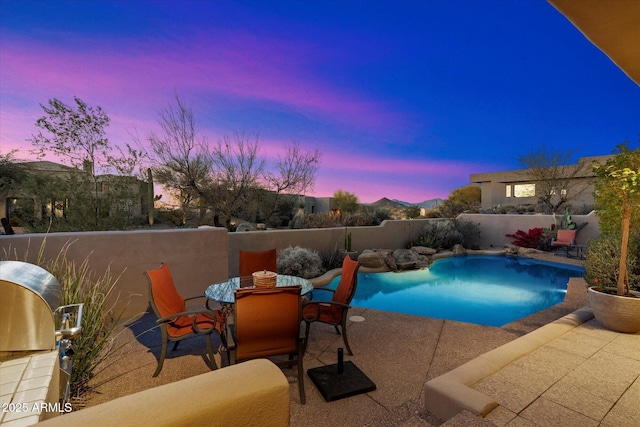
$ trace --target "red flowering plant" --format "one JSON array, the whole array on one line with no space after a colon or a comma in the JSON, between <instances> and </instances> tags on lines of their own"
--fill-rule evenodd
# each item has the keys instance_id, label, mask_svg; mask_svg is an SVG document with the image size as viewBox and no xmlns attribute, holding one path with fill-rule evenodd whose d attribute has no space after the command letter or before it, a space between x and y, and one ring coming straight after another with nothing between
<instances>
[{"instance_id":1,"label":"red flowering plant","mask_svg":"<svg viewBox=\"0 0 640 427\"><path fill-rule=\"evenodd\" d=\"M527 233L522 230L517 230L515 234L506 234L506 236L514 238L512 244L519 247L532 248L549 251L551 247L551 241L555 234L553 230L556 224L552 224L551 229L537 227L529 229Z\"/></svg>"}]
</instances>

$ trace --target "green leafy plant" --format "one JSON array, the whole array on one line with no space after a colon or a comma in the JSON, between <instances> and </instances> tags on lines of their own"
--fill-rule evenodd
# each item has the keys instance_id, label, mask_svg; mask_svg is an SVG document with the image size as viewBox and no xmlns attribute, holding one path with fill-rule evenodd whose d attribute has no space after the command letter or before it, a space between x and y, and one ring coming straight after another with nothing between
<instances>
[{"instance_id":1,"label":"green leafy plant","mask_svg":"<svg viewBox=\"0 0 640 427\"><path fill-rule=\"evenodd\" d=\"M455 218L453 221L455 228L462 234L463 238L462 245L466 248L475 249L479 247L479 243L481 232L479 223L467 220Z\"/></svg>"},{"instance_id":2,"label":"green leafy plant","mask_svg":"<svg viewBox=\"0 0 640 427\"><path fill-rule=\"evenodd\" d=\"M585 265L585 280L590 284L599 288L616 288L619 276L620 242L621 236L618 234L601 234L599 237L590 242L587 252L587 262ZM630 243L630 249L627 261L629 280L631 284L636 284L631 288L640 292L640 232L636 232L632 236Z\"/></svg>"},{"instance_id":3,"label":"green leafy plant","mask_svg":"<svg viewBox=\"0 0 640 427\"><path fill-rule=\"evenodd\" d=\"M457 244L462 244L464 240L463 234L457 229L453 220L438 220L434 221L431 221L425 224L420 234L414 243L415 245L429 247L437 250L444 249L449 249Z\"/></svg>"},{"instance_id":4,"label":"green leafy plant","mask_svg":"<svg viewBox=\"0 0 640 427\"><path fill-rule=\"evenodd\" d=\"M594 165L593 170L596 176L594 188L594 198L596 205L596 211L601 220L601 230L603 234L615 234L620 229L620 247L618 268L617 295L629 295L629 253L630 231L633 225L634 230L638 229L640 213L640 147L634 150L628 149L628 142L617 147L613 156L602 165Z\"/></svg>"}]
</instances>

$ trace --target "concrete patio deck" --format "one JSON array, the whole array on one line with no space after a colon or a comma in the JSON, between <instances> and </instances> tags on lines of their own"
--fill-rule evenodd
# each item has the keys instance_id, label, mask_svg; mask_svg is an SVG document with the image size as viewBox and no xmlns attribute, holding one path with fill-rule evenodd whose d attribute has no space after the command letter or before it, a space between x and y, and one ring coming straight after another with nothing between
<instances>
[{"instance_id":1,"label":"concrete patio deck","mask_svg":"<svg viewBox=\"0 0 640 427\"><path fill-rule=\"evenodd\" d=\"M350 310L350 316L364 316L364 322L349 322L349 340L355 355L344 357L357 365L378 386L375 391L332 402L326 402L309 378L305 375L306 405L300 405L295 370L283 370L291 384L291 426L456 426L460 425L559 426L640 426L637 404L640 399L640 335L619 334L602 329L594 319L568 326L564 319L560 321L561 333L537 333L540 337L534 347L525 347L524 355L513 357L514 341L535 330L558 328L551 323L587 305L587 294L582 281L573 280L565 302L500 328L357 308ZM158 378L152 378L160 348L159 332L155 330L133 338L153 325L153 315L145 315L118 336L127 348L91 381L95 391L86 399L86 405L91 406L142 390L208 372L204 340L196 338L183 342L177 351L170 352ZM499 405L484 418L465 411L447 421L439 418L425 407L425 383L463 366L471 366L491 351L500 353L508 342L502 365L469 386ZM306 369L335 363L337 348L343 346L342 338L328 325L314 325L304 362ZM226 365L224 352L217 362ZM590 316L582 310L582 321Z\"/></svg>"}]
</instances>

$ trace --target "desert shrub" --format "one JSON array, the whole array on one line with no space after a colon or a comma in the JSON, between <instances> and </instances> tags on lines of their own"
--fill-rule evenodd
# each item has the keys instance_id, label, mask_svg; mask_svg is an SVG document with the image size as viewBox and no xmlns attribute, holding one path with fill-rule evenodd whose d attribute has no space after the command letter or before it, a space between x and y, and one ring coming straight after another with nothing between
<instances>
[{"instance_id":1,"label":"desert shrub","mask_svg":"<svg viewBox=\"0 0 640 427\"><path fill-rule=\"evenodd\" d=\"M61 249L54 259L47 259L43 256L46 240L44 240L39 250L35 264L50 272L60 283L62 290L60 305L83 304L82 327L82 333L75 341L72 369L72 374L70 380L70 397L78 396L88 391L88 384L95 374L98 368L117 352L121 348L113 345L120 329L122 316L126 308L126 304L116 313L117 299L115 293L115 288L118 278L113 278L108 270L100 276L89 267L89 255L79 264L67 258L68 249L73 242L67 242ZM10 250L3 253L2 259L13 259L18 260L18 254ZM29 257L28 252L24 256L25 262Z\"/></svg>"},{"instance_id":2,"label":"desert shrub","mask_svg":"<svg viewBox=\"0 0 640 427\"><path fill-rule=\"evenodd\" d=\"M305 215L304 224L304 228L326 228L348 226L352 227L359 226L374 226L379 225L385 220L390 218L388 211L382 210L365 210L355 213L348 213L336 214L331 212Z\"/></svg>"},{"instance_id":3,"label":"desert shrub","mask_svg":"<svg viewBox=\"0 0 640 427\"><path fill-rule=\"evenodd\" d=\"M454 219L453 221L456 229L462 234L463 238L462 245L466 248L472 249L476 249L479 247L479 243L481 231L479 223L476 223L472 221L460 219Z\"/></svg>"},{"instance_id":4,"label":"desert shrub","mask_svg":"<svg viewBox=\"0 0 640 427\"><path fill-rule=\"evenodd\" d=\"M341 267L343 262L344 256L341 252L336 245L335 249L320 251L319 255L322 261L322 268L326 271Z\"/></svg>"},{"instance_id":5,"label":"desert shrub","mask_svg":"<svg viewBox=\"0 0 640 427\"><path fill-rule=\"evenodd\" d=\"M309 214L304 216L304 228L324 228L339 227L341 226L340 217L332 213L328 212L329 213L325 213Z\"/></svg>"},{"instance_id":6,"label":"desert shrub","mask_svg":"<svg viewBox=\"0 0 640 427\"><path fill-rule=\"evenodd\" d=\"M587 261L585 265L585 280L592 286L617 288L619 264L620 262L620 244L621 238L620 234L610 233L612 234L603 234L589 243L587 251ZM630 239L628 256L627 261L627 267L629 278L629 283L632 290L640 291L640 232L636 232Z\"/></svg>"},{"instance_id":7,"label":"desert shrub","mask_svg":"<svg viewBox=\"0 0 640 427\"><path fill-rule=\"evenodd\" d=\"M462 244L464 240L463 234L457 229L453 220L437 220L426 223L414 244L420 246L428 247L439 250L442 249L449 249L457 244Z\"/></svg>"},{"instance_id":8,"label":"desert shrub","mask_svg":"<svg viewBox=\"0 0 640 427\"><path fill-rule=\"evenodd\" d=\"M302 277L306 279L317 277L323 274L326 270L323 269L323 263L319 254L315 251L298 246L294 247L291 246L278 253L277 261L278 271L281 274Z\"/></svg>"}]
</instances>

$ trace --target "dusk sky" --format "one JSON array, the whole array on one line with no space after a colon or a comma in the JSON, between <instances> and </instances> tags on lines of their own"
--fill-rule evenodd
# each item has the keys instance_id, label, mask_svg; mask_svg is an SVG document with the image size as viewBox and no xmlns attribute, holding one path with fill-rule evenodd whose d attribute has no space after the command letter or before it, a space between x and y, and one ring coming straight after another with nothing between
<instances>
[{"instance_id":1,"label":"dusk sky","mask_svg":"<svg viewBox=\"0 0 640 427\"><path fill-rule=\"evenodd\" d=\"M640 88L545 0L431 0L181 1L54 1L0 1L0 152L4 154L17 147L19 159L31 159L29 138L36 132L35 121L44 114L40 106L55 97L72 106L75 95L91 106L101 106L112 120L106 134L113 144L133 143L130 134L157 131L157 114L179 95L193 110L201 134L212 142L235 132L258 133L266 158L273 159L287 143L296 142L305 150L319 149L323 156L312 196L330 196L339 189L355 193L364 204L386 197L416 203L437 197L446 198L453 189L469 184L469 174L520 168L517 158L543 146L576 153L576 157L610 154L615 146L626 141L637 147L640 130Z\"/></svg>"}]
</instances>

